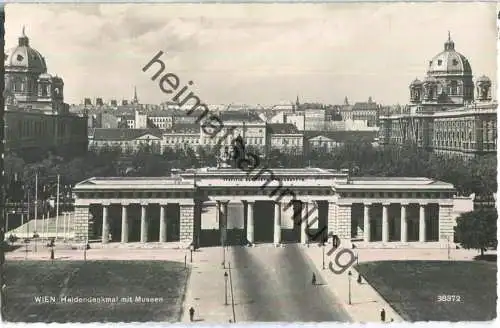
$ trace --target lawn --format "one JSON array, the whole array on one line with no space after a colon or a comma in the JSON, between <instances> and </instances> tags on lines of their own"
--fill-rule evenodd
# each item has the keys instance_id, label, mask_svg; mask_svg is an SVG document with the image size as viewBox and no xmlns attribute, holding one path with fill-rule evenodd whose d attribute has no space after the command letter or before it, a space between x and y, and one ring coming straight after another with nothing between
<instances>
[{"instance_id":1,"label":"lawn","mask_svg":"<svg viewBox=\"0 0 500 328\"><path fill-rule=\"evenodd\" d=\"M486 262L411 261L385 261L362 263L357 268L365 278L406 321L482 321L491 320L496 317L496 274L497 270L496 263ZM455 301L438 301L438 295L456 295Z\"/></svg>"},{"instance_id":2,"label":"lawn","mask_svg":"<svg viewBox=\"0 0 500 328\"><path fill-rule=\"evenodd\" d=\"M161 321L176 322L180 320L183 299L189 271L185 269L183 264L163 261L69 261L12 261L5 264L7 285L6 306L6 320L17 322L132 322ZM62 302L63 296L88 298L78 303ZM140 303L135 297L158 298ZM110 298L104 300L100 297Z\"/></svg>"}]
</instances>

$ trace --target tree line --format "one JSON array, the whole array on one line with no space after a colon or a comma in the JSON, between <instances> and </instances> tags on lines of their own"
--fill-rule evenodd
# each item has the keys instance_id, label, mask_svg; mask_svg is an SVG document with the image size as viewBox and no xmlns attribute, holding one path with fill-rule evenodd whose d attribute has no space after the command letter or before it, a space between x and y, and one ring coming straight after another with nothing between
<instances>
[{"instance_id":1,"label":"tree line","mask_svg":"<svg viewBox=\"0 0 500 328\"><path fill-rule=\"evenodd\" d=\"M330 151L326 149L317 149L304 154L292 154L274 150L269 151L267 155L259 155L257 150L247 146L247 151L251 151L260 156L262 165L271 168L286 168L315 167L330 169L349 169L352 176L388 176L428 177L452 183L461 195L492 195L497 190L497 165L495 156L485 156L465 161L457 158L441 156L422 149L410 147L376 147L369 143L348 142ZM44 160L34 163L27 163L20 157L15 154L8 154L5 159L5 170L8 181L13 181L17 178L25 193L33 194L35 190L35 176L38 175L38 190L53 194L58 174L62 187L72 186L90 177L135 176L159 177L169 175L172 169L181 169L207 167L215 167L218 161L217 150L204 147L193 148L180 146L174 149L165 149L161 153L143 145L136 152L122 151L120 147L91 148L83 157L67 159L49 154Z\"/></svg>"}]
</instances>

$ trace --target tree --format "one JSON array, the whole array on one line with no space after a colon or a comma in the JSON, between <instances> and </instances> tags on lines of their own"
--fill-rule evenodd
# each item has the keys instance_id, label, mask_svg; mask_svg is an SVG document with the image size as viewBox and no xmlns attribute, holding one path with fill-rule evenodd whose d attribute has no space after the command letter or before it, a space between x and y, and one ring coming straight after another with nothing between
<instances>
[{"instance_id":1,"label":"tree","mask_svg":"<svg viewBox=\"0 0 500 328\"><path fill-rule=\"evenodd\" d=\"M454 229L456 238L462 247L466 249L477 249L481 251L481 256L483 256L487 248L492 246L496 247L497 239L496 240L497 217L496 209L487 209L485 208L461 214L457 220L457 225Z\"/></svg>"}]
</instances>

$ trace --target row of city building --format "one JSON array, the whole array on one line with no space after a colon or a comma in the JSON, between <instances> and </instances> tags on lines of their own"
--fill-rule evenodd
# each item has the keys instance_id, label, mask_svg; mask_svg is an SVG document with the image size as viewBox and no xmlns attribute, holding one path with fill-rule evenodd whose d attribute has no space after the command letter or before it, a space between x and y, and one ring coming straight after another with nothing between
<instances>
[{"instance_id":1,"label":"row of city building","mask_svg":"<svg viewBox=\"0 0 500 328\"><path fill-rule=\"evenodd\" d=\"M471 66L466 57L456 51L454 43L449 36L442 51L430 61L426 77L423 81L415 80L410 84L410 104L406 106L383 107L370 99L350 105L346 97L344 105L301 104L298 99L293 103L265 108L261 106L240 108L236 112L233 106L209 106L219 113L226 127L233 128L233 136L244 135L246 143L255 147L303 153L314 148L329 150L350 139L378 142L382 145L411 143L430 150L467 157L495 153L497 148L497 103L491 99L492 81L484 75L474 81ZM136 90L132 100L119 106L103 106L101 98L97 107L87 100L80 106L70 106L64 102L64 83L62 78L48 73L45 58L31 46L23 30L17 46L9 50L5 62L6 147L8 151L35 156L49 152L62 152L66 155L84 153L91 146L119 145L125 148L135 147L144 142L159 144L160 148L181 145L203 146L216 144L218 140L208 139L194 120L200 116L178 108L173 104L163 104L159 107L140 104ZM233 137L229 136L225 142L230 142Z\"/></svg>"},{"instance_id":2,"label":"row of city building","mask_svg":"<svg viewBox=\"0 0 500 328\"><path fill-rule=\"evenodd\" d=\"M264 154L276 149L281 152L300 155L315 151L331 151L347 141L364 141L376 144L377 131L300 131L291 123L268 123L250 115L245 119L224 121L224 127L220 132L220 136L225 138L217 137L213 138L206 134L198 123L183 123L175 124L168 129L147 128L141 129L119 128L97 128L89 129L89 147L94 149L105 147L119 147L124 151L136 151L143 145L147 145L158 152L162 152L166 148L176 149L190 147L195 150L201 147L213 147L219 144L228 145L238 136L242 136L246 144Z\"/></svg>"},{"instance_id":3,"label":"row of city building","mask_svg":"<svg viewBox=\"0 0 500 328\"><path fill-rule=\"evenodd\" d=\"M300 131L328 131L347 130L378 131L377 127L379 114L383 107L375 102L370 97L368 102L358 102L351 106L346 98L343 105L300 104L298 98L295 104L274 106L270 108L246 108L232 109L230 105L223 109L219 106L207 106L212 113L230 113L239 112L255 114L264 122L273 123L291 123ZM89 114L89 127L100 128L106 128L127 127L133 129L142 129L150 127L162 129L169 129L175 124L194 123L196 116L187 114L191 107L183 109L176 108L166 109L160 109L149 105L139 104L136 92L130 104L115 107L103 106L76 106L71 109L76 112Z\"/></svg>"}]
</instances>

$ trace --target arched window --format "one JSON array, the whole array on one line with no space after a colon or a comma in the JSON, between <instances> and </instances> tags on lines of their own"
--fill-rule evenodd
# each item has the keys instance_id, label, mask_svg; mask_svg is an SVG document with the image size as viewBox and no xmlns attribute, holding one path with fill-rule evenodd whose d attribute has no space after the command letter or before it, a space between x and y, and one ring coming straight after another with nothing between
<instances>
[{"instance_id":1,"label":"arched window","mask_svg":"<svg viewBox=\"0 0 500 328\"><path fill-rule=\"evenodd\" d=\"M14 81L14 85L13 87L15 92L21 92L22 90L22 83L20 79L15 79Z\"/></svg>"},{"instance_id":2,"label":"arched window","mask_svg":"<svg viewBox=\"0 0 500 328\"><path fill-rule=\"evenodd\" d=\"M46 85L42 84L40 84L39 87L41 90L41 95L42 97L46 97L47 95L47 89Z\"/></svg>"},{"instance_id":3,"label":"arched window","mask_svg":"<svg viewBox=\"0 0 500 328\"><path fill-rule=\"evenodd\" d=\"M457 95L458 91L458 88L457 81L452 81L451 84L451 95Z\"/></svg>"}]
</instances>

